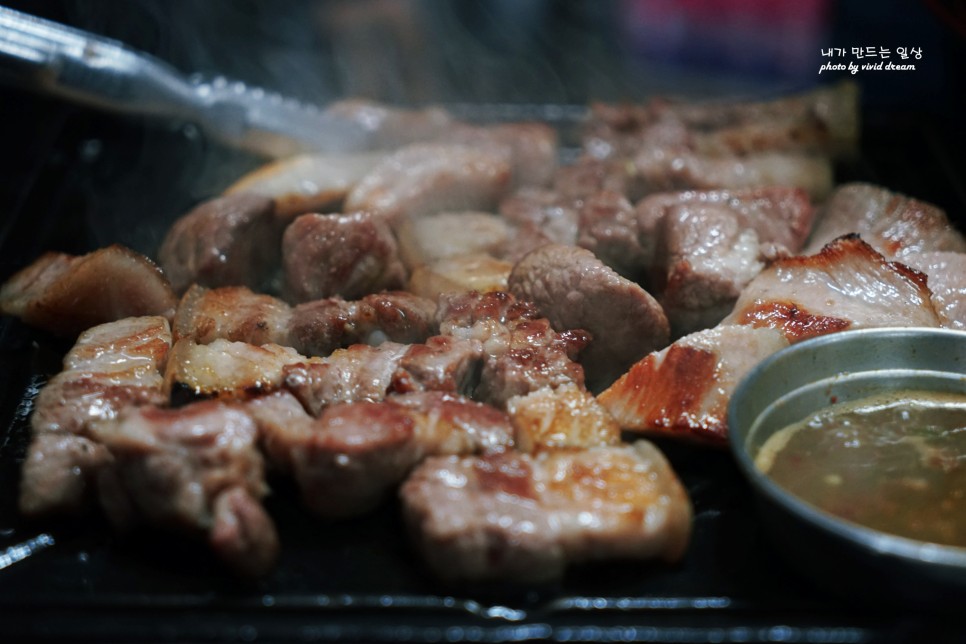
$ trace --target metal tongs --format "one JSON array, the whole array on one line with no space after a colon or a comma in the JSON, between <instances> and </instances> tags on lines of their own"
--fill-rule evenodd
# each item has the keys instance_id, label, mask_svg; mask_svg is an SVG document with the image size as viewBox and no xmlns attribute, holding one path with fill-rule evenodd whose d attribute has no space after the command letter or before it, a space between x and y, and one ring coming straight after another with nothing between
<instances>
[{"instance_id":1,"label":"metal tongs","mask_svg":"<svg viewBox=\"0 0 966 644\"><path fill-rule=\"evenodd\" d=\"M163 61L132 49L118 42L0 6L0 78L7 77L31 88L106 110L123 113L171 118L194 122L213 138L225 144L272 157L285 156L304 151L347 152L366 148L366 135L358 125L346 119L272 92L220 77L209 80L185 76Z\"/></svg>"}]
</instances>

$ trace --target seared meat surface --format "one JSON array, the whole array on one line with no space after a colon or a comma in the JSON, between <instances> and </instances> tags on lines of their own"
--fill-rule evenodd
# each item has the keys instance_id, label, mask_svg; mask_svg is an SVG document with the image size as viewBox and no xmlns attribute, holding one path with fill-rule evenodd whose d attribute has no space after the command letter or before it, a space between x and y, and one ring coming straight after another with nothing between
<instances>
[{"instance_id":1,"label":"seared meat surface","mask_svg":"<svg viewBox=\"0 0 966 644\"><path fill-rule=\"evenodd\" d=\"M159 268L146 257L120 245L113 245L82 256L74 256L58 253L47 253L14 275L0 287L0 313L22 318L25 323L64 337L75 337L87 328L133 316L159 315L170 319L178 302L168 280Z\"/></svg>"},{"instance_id":2,"label":"seared meat surface","mask_svg":"<svg viewBox=\"0 0 966 644\"><path fill-rule=\"evenodd\" d=\"M370 294L352 302L336 297L303 303L293 307L274 297L255 293L244 287L228 287L210 290L195 286L191 288L180 301L174 322L175 339L190 339L200 344L207 344L219 338L258 345L270 343L288 346L305 355L324 356L339 348L344 348L357 343L378 344L386 340L404 343L421 342L436 333L438 326L435 320L436 305L433 301L400 291Z\"/></svg>"},{"instance_id":3,"label":"seared meat surface","mask_svg":"<svg viewBox=\"0 0 966 644\"><path fill-rule=\"evenodd\" d=\"M225 286L247 286L257 289L267 282L279 262L282 225L276 218L274 202L269 198L249 193L238 193L209 200L199 205L174 223L169 230L158 252L159 261L175 290L180 293L193 284L210 287Z\"/></svg>"},{"instance_id":4,"label":"seared meat surface","mask_svg":"<svg viewBox=\"0 0 966 644\"><path fill-rule=\"evenodd\" d=\"M368 211L394 224L410 218L450 211L492 211L511 185L512 165L510 151L502 147L489 147L477 148L471 145L428 143L407 146L387 156L355 186L347 198L345 206L347 211Z\"/></svg>"},{"instance_id":5,"label":"seared meat surface","mask_svg":"<svg viewBox=\"0 0 966 644\"><path fill-rule=\"evenodd\" d=\"M923 253L907 253L902 258L902 263L925 274L932 297L932 302L941 320L944 327L966 331L966 253L942 252L925 252Z\"/></svg>"},{"instance_id":6,"label":"seared meat surface","mask_svg":"<svg viewBox=\"0 0 966 644\"><path fill-rule=\"evenodd\" d=\"M112 460L110 453L91 436L91 428L94 423L114 419L125 407L165 403L161 370L172 342L167 319L149 316L122 320L93 327L80 335L77 342L64 358L64 370L52 378L38 394L31 420L32 437L21 475L19 506L22 513L33 516L79 512L87 504L98 471Z\"/></svg>"},{"instance_id":7,"label":"seared meat surface","mask_svg":"<svg viewBox=\"0 0 966 644\"><path fill-rule=\"evenodd\" d=\"M113 463L99 473L101 503L111 521L123 529L142 522L165 529L205 535L215 554L238 573L253 576L263 575L273 567L278 551L278 540L274 524L259 502L266 493L263 458L256 448L257 426L243 410L216 401L205 401L178 409L162 409L152 406L126 409L117 418L94 425L93 434L113 455Z\"/></svg>"},{"instance_id":8,"label":"seared meat surface","mask_svg":"<svg viewBox=\"0 0 966 644\"><path fill-rule=\"evenodd\" d=\"M661 307L654 298L638 285L623 278L606 266L589 251L572 246L546 245L525 256L514 268L509 280L510 290L519 299L533 302L539 312L547 317L554 328L560 330L583 329L590 333L591 340L579 359L591 382L605 386L640 358L666 344L669 336L668 321Z\"/></svg>"},{"instance_id":9,"label":"seared meat surface","mask_svg":"<svg viewBox=\"0 0 966 644\"><path fill-rule=\"evenodd\" d=\"M370 293L398 288L404 284L406 272L399 258L395 237L385 221L366 212L354 212L350 214L319 215L315 214L302 215L286 228L282 242L283 263L286 293L291 300L297 303L335 296L356 299Z\"/></svg>"},{"instance_id":10,"label":"seared meat surface","mask_svg":"<svg viewBox=\"0 0 966 644\"><path fill-rule=\"evenodd\" d=\"M690 537L691 507L685 491L663 455L649 442L639 441L631 445L547 451L533 455L509 452L473 457L445 456L429 458L417 467L402 487L401 495L405 516L415 543L434 574L449 581L508 580L520 582L542 582L560 578L570 564L608 559L649 559L678 560L686 549Z\"/></svg>"},{"instance_id":11,"label":"seared meat surface","mask_svg":"<svg viewBox=\"0 0 966 644\"><path fill-rule=\"evenodd\" d=\"M902 259L908 254L943 251L966 252L966 238L951 225L944 211L934 205L904 196L881 187L863 183L851 183L839 187L829 198L812 233L806 252L816 252L825 244L842 235L855 233L886 257Z\"/></svg>"},{"instance_id":12,"label":"seared meat surface","mask_svg":"<svg viewBox=\"0 0 966 644\"><path fill-rule=\"evenodd\" d=\"M249 402L249 409L260 425L267 455L277 466L292 472L301 490L303 501L310 510L324 517L355 516L369 511L385 498L388 492L404 478L411 468L429 454L472 454L506 447L511 444L512 431L507 417L496 409L467 399L440 392L401 394L379 402L356 402L331 405L317 418L308 415L297 400L289 394L283 392Z\"/></svg>"}]
</instances>

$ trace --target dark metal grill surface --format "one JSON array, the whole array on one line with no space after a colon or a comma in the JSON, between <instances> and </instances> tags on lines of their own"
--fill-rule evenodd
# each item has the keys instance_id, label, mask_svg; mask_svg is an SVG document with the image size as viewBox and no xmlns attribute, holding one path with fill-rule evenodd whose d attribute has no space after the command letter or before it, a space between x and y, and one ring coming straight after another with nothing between
<instances>
[{"instance_id":1,"label":"dark metal grill surface","mask_svg":"<svg viewBox=\"0 0 966 644\"><path fill-rule=\"evenodd\" d=\"M28 438L28 416L38 388L57 370L65 344L5 318L0 321L0 592L0 641L49 640L80 641L525 641L780 642L963 641L966 621L958 614L919 611L826 592L797 575L761 534L751 496L729 454L661 444L689 491L695 508L693 543L679 566L610 564L575 569L560 584L538 587L443 587L425 574L407 543L396 505L389 503L370 516L335 524L313 519L300 509L290 485L277 480L267 506L279 525L284 552L276 572L260 582L239 582L224 572L201 545L153 533L114 535L96 513L78 520L38 524L24 523L15 508L17 481ZM48 248L80 253L116 240L152 255L169 221L257 162L209 145L187 126L122 121L13 93L0 95L7 105L16 100L23 122L44 123L42 130L3 125L10 149L28 151L9 172L0 195L0 280ZM839 180L869 180L940 205L966 230L966 192L962 136L956 130L907 115L874 115L866 122L862 158L839 171ZM568 141L583 110L573 106L462 106L453 106L458 116L482 120L540 118L558 124Z\"/></svg>"}]
</instances>

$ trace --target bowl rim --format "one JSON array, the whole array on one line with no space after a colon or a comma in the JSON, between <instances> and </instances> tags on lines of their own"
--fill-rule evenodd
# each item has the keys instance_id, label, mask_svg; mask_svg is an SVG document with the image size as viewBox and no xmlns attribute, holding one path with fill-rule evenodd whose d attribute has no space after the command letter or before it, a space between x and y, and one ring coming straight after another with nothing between
<instances>
[{"instance_id":1,"label":"bowl rim","mask_svg":"<svg viewBox=\"0 0 966 644\"><path fill-rule=\"evenodd\" d=\"M966 547L962 547L931 543L882 532L832 515L785 490L757 468L746 445L747 433L755 419L739 430L737 420L742 417L741 402L757 381L767 376L774 366L791 355L830 349L843 343L871 339L894 340L898 338L908 340L924 336L931 336L966 343L966 331L928 327L885 327L879 328L848 330L811 338L781 349L758 364L742 378L731 397L728 407L728 438L731 451L742 473L755 491L794 516L839 539L854 544L879 556L899 558L917 564L946 569L954 573L966 573ZM832 375L824 374L815 380Z\"/></svg>"}]
</instances>

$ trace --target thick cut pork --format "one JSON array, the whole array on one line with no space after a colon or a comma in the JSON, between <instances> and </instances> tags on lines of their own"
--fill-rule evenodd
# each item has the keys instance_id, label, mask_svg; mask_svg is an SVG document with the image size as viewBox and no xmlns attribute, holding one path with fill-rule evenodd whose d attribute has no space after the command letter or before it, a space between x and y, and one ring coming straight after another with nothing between
<instances>
[{"instance_id":1,"label":"thick cut pork","mask_svg":"<svg viewBox=\"0 0 966 644\"><path fill-rule=\"evenodd\" d=\"M273 463L294 475L306 506L319 515L332 518L354 516L368 512L384 499L389 491L402 481L411 468L429 454L470 454L505 448L512 443L512 430L506 415L491 407L442 392L411 393L394 396L382 402L359 402L338 404L327 407L318 419L308 415L298 401L288 393L282 392L249 402L249 409L260 425L266 452Z\"/></svg>"},{"instance_id":2,"label":"thick cut pork","mask_svg":"<svg viewBox=\"0 0 966 644\"><path fill-rule=\"evenodd\" d=\"M635 362L650 352L665 345L669 338L668 321L661 307L654 298L638 285L622 277L606 266L589 251L575 247L546 245L525 256L514 268L509 280L510 290L519 299L533 302L539 312L547 317L553 327L561 331L583 329L591 334L591 342L582 352L580 360L592 385L606 386Z\"/></svg>"},{"instance_id":3,"label":"thick cut pork","mask_svg":"<svg viewBox=\"0 0 966 644\"><path fill-rule=\"evenodd\" d=\"M943 210L934 205L907 197L878 186L862 183L852 183L839 187L829 198L812 233L806 252L817 252L825 244L842 235L855 233L877 250L890 258L902 259L908 254L943 251L966 252L966 238L952 226Z\"/></svg>"},{"instance_id":4,"label":"thick cut pork","mask_svg":"<svg viewBox=\"0 0 966 644\"><path fill-rule=\"evenodd\" d=\"M60 253L47 253L14 275L0 287L0 313L19 317L28 324L65 337L75 337L81 332L94 326L130 317L159 315L170 319L174 313L177 299L167 278L151 260L123 246L113 245L82 256L72 256Z\"/></svg>"},{"instance_id":5,"label":"thick cut pork","mask_svg":"<svg viewBox=\"0 0 966 644\"><path fill-rule=\"evenodd\" d=\"M687 548L691 529L691 507L685 491L663 455L649 442L639 441L632 445L549 451L533 455L509 452L473 457L436 457L425 460L410 476L401 489L403 508L414 542L433 573L448 581L508 580L522 582L540 582L559 579L570 564L611 559L656 559L675 562Z\"/></svg>"},{"instance_id":6,"label":"thick cut pork","mask_svg":"<svg viewBox=\"0 0 966 644\"><path fill-rule=\"evenodd\" d=\"M316 214L302 215L286 228L282 242L283 265L286 293L293 302L302 302L335 296L353 299L375 292L400 288L405 281L406 271L399 257L395 236L385 221L366 212L353 212L349 214L320 215Z\"/></svg>"},{"instance_id":7,"label":"thick cut pork","mask_svg":"<svg viewBox=\"0 0 966 644\"><path fill-rule=\"evenodd\" d=\"M500 198L510 189L512 165L509 152L505 149L488 147L478 148L468 145L430 143L407 146L387 156L351 191L344 207L350 211L368 211L395 224L409 218L449 211L494 211Z\"/></svg>"},{"instance_id":8,"label":"thick cut pork","mask_svg":"<svg viewBox=\"0 0 966 644\"><path fill-rule=\"evenodd\" d=\"M902 259L903 263L927 275L927 281L932 297L933 304L945 327L960 330L966 330L966 253L942 252L906 253Z\"/></svg>"},{"instance_id":9,"label":"thick cut pork","mask_svg":"<svg viewBox=\"0 0 966 644\"><path fill-rule=\"evenodd\" d=\"M282 226L276 219L274 205L271 199L253 194L241 193L213 199L202 203L176 221L169 230L158 252L159 261L175 290L180 293L193 284L210 287L225 286L247 286L257 289L268 283L279 263Z\"/></svg>"},{"instance_id":10,"label":"thick cut pork","mask_svg":"<svg viewBox=\"0 0 966 644\"><path fill-rule=\"evenodd\" d=\"M167 320L161 317L150 316L126 319L93 327L80 335L77 342L64 358L64 370L52 378L39 392L31 419L32 438L21 474L19 506L22 513L32 516L79 512L90 499L97 472L112 460L109 452L90 436L93 423L114 419L125 407L164 403L162 368L171 344L171 336Z\"/></svg>"},{"instance_id":11,"label":"thick cut pork","mask_svg":"<svg viewBox=\"0 0 966 644\"><path fill-rule=\"evenodd\" d=\"M114 419L97 423L93 429L94 437L109 450L114 460L99 476L101 502L110 520L123 530L142 522L162 529L205 535L213 551L229 566L241 574L255 576L268 573L277 558L278 540L274 524L259 501L269 491L264 480L264 461L256 448L257 426L243 410L216 401L206 401L178 409L162 409L151 406L125 410Z\"/></svg>"}]
</instances>

